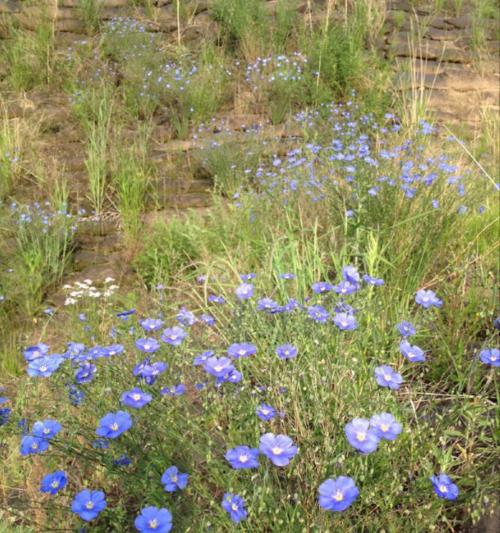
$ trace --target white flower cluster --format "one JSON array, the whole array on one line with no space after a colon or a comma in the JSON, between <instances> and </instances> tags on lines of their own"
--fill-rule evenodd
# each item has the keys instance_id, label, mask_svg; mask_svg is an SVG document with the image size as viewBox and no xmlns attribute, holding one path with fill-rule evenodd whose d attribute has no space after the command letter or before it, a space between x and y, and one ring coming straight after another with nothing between
<instances>
[{"instance_id":1,"label":"white flower cluster","mask_svg":"<svg viewBox=\"0 0 500 533\"><path fill-rule=\"evenodd\" d=\"M112 282L116 281L111 277L107 277L102 284L102 288L98 288L91 279L86 279L82 282L76 281L73 285L67 284L62 287L68 294L64 303L65 306L74 305L81 299L90 298L96 299L101 298L108 298L113 295L115 291L120 287Z\"/></svg>"}]
</instances>

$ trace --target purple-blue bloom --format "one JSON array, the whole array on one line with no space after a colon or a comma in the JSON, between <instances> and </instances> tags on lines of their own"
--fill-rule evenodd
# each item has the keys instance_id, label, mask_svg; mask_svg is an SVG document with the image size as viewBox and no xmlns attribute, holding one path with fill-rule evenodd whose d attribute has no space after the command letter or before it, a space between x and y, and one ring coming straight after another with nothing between
<instances>
[{"instance_id":1,"label":"purple-blue bloom","mask_svg":"<svg viewBox=\"0 0 500 533\"><path fill-rule=\"evenodd\" d=\"M279 304L275 301L270 298L264 297L266 298L259 299L257 303L257 310L266 312L267 313L272 313L279 309Z\"/></svg>"},{"instance_id":2,"label":"purple-blue bloom","mask_svg":"<svg viewBox=\"0 0 500 533\"><path fill-rule=\"evenodd\" d=\"M82 383L86 383L91 382L94 378L96 370L96 366L92 363L86 362L81 365L75 372L74 376L77 383L81 384Z\"/></svg>"},{"instance_id":3,"label":"purple-blue bloom","mask_svg":"<svg viewBox=\"0 0 500 533\"><path fill-rule=\"evenodd\" d=\"M379 278L373 277L367 274L365 274L364 276L363 274L363 279L367 284L375 286L381 286L385 285L385 281L381 278Z\"/></svg>"},{"instance_id":4,"label":"purple-blue bloom","mask_svg":"<svg viewBox=\"0 0 500 533\"><path fill-rule=\"evenodd\" d=\"M46 344L40 342L39 344L31 346L25 349L23 353L25 360L29 362L48 354L49 348Z\"/></svg>"},{"instance_id":5,"label":"purple-blue bloom","mask_svg":"<svg viewBox=\"0 0 500 533\"><path fill-rule=\"evenodd\" d=\"M228 450L225 455L226 460L231 464L232 468L237 469L242 469L259 468L259 463L258 459L259 451L255 448L251 448L247 446L238 446Z\"/></svg>"},{"instance_id":6,"label":"purple-blue bloom","mask_svg":"<svg viewBox=\"0 0 500 533\"><path fill-rule=\"evenodd\" d=\"M437 476L432 476L429 478L433 484L434 490L437 496L443 499L456 500L458 496L459 492L457 485L453 483L449 477L445 474L441 474Z\"/></svg>"},{"instance_id":7,"label":"purple-blue bloom","mask_svg":"<svg viewBox=\"0 0 500 533\"><path fill-rule=\"evenodd\" d=\"M410 322L406 321L401 321L400 323L396 324L396 327L401 335L404 337L407 337L412 336L416 334L416 330L414 326Z\"/></svg>"},{"instance_id":8,"label":"purple-blue bloom","mask_svg":"<svg viewBox=\"0 0 500 533\"><path fill-rule=\"evenodd\" d=\"M136 340L135 343L136 347L143 352L148 353L153 353L160 349L160 343L154 338L141 338Z\"/></svg>"},{"instance_id":9,"label":"purple-blue bloom","mask_svg":"<svg viewBox=\"0 0 500 533\"><path fill-rule=\"evenodd\" d=\"M47 419L47 420L35 422L32 429L31 434L36 437L47 439L52 439L62 428L61 424L55 420Z\"/></svg>"},{"instance_id":10,"label":"purple-blue bloom","mask_svg":"<svg viewBox=\"0 0 500 533\"><path fill-rule=\"evenodd\" d=\"M318 305L314 305L307 308L308 316L313 320L320 323L326 323L329 317L329 314L324 307Z\"/></svg>"},{"instance_id":11,"label":"purple-blue bloom","mask_svg":"<svg viewBox=\"0 0 500 533\"><path fill-rule=\"evenodd\" d=\"M358 291L359 289L359 285L355 283L348 281L345 280L338 283L338 284L333 287L334 292L341 295L347 295L352 294Z\"/></svg>"},{"instance_id":12,"label":"purple-blue bloom","mask_svg":"<svg viewBox=\"0 0 500 533\"><path fill-rule=\"evenodd\" d=\"M87 489L84 489L76 495L72 502L71 510L83 520L88 522L94 519L105 509L107 505L104 492L102 491L91 491Z\"/></svg>"},{"instance_id":13,"label":"purple-blue bloom","mask_svg":"<svg viewBox=\"0 0 500 533\"><path fill-rule=\"evenodd\" d=\"M65 487L67 483L67 477L64 471L57 471L48 474L41 480L40 490L41 492L51 494L49 495L54 495Z\"/></svg>"},{"instance_id":14,"label":"purple-blue bloom","mask_svg":"<svg viewBox=\"0 0 500 533\"><path fill-rule=\"evenodd\" d=\"M231 360L227 357L223 357L219 358L214 356L209 358L205 361L204 366L205 370L210 374L216 377L223 377L227 374L234 370L234 367Z\"/></svg>"},{"instance_id":15,"label":"purple-blue bloom","mask_svg":"<svg viewBox=\"0 0 500 533\"><path fill-rule=\"evenodd\" d=\"M328 479L319 486L319 505L324 509L335 512L341 512L348 508L359 496L359 491L351 477L341 476L335 479Z\"/></svg>"},{"instance_id":16,"label":"purple-blue bloom","mask_svg":"<svg viewBox=\"0 0 500 533\"><path fill-rule=\"evenodd\" d=\"M119 411L115 413L109 413L100 419L96 432L98 436L112 439L116 438L129 429L132 425L132 419L129 413L123 411Z\"/></svg>"},{"instance_id":17,"label":"purple-blue bloom","mask_svg":"<svg viewBox=\"0 0 500 533\"><path fill-rule=\"evenodd\" d=\"M198 356L195 356L193 363L194 366L199 366L204 365L204 364L208 358L213 356L214 355L214 351L213 350L209 350L204 352Z\"/></svg>"},{"instance_id":18,"label":"purple-blue bloom","mask_svg":"<svg viewBox=\"0 0 500 533\"><path fill-rule=\"evenodd\" d=\"M349 265L342 268L342 276L344 280L356 285L360 282L360 276L357 270L354 266L350 265Z\"/></svg>"},{"instance_id":19,"label":"purple-blue bloom","mask_svg":"<svg viewBox=\"0 0 500 533\"><path fill-rule=\"evenodd\" d=\"M328 292L332 290L334 288L333 287L330 283L326 282L316 282L312 284L312 289L314 293L319 294L323 294Z\"/></svg>"},{"instance_id":20,"label":"purple-blue bloom","mask_svg":"<svg viewBox=\"0 0 500 533\"><path fill-rule=\"evenodd\" d=\"M500 367L500 350L495 348L487 348L480 351L480 360L485 364L495 367Z\"/></svg>"},{"instance_id":21,"label":"purple-blue bloom","mask_svg":"<svg viewBox=\"0 0 500 533\"><path fill-rule=\"evenodd\" d=\"M179 346L188 335L188 333L182 328L178 326L175 326L171 328L166 328L163 332L161 336L161 340L173 346Z\"/></svg>"},{"instance_id":22,"label":"purple-blue bloom","mask_svg":"<svg viewBox=\"0 0 500 533\"><path fill-rule=\"evenodd\" d=\"M292 359L296 357L298 353L298 349L293 345L288 343L278 346L275 351L276 355L281 359Z\"/></svg>"},{"instance_id":23,"label":"purple-blue bloom","mask_svg":"<svg viewBox=\"0 0 500 533\"><path fill-rule=\"evenodd\" d=\"M357 327L357 323L356 319L353 315L346 313L337 313L333 318L333 322L339 329L344 331L355 330Z\"/></svg>"},{"instance_id":24,"label":"purple-blue bloom","mask_svg":"<svg viewBox=\"0 0 500 533\"><path fill-rule=\"evenodd\" d=\"M242 520L246 518L248 514L245 508L245 501L238 495L229 493L225 493L222 500L222 506L224 510L228 513L230 517L233 522L238 523Z\"/></svg>"},{"instance_id":25,"label":"purple-blue bloom","mask_svg":"<svg viewBox=\"0 0 500 533\"><path fill-rule=\"evenodd\" d=\"M20 453L24 456L33 454L37 454L45 452L49 446L49 442L47 439L34 436L30 435L27 435L22 437L20 448Z\"/></svg>"},{"instance_id":26,"label":"purple-blue bloom","mask_svg":"<svg viewBox=\"0 0 500 533\"><path fill-rule=\"evenodd\" d=\"M259 448L260 452L268 457L274 465L281 467L287 466L291 460L297 453L298 449L294 444L291 438L285 435L275 435L272 433L267 433L261 436Z\"/></svg>"},{"instance_id":27,"label":"purple-blue bloom","mask_svg":"<svg viewBox=\"0 0 500 533\"><path fill-rule=\"evenodd\" d=\"M161 481L164 486L164 490L167 492L174 492L178 490L183 490L187 486L189 475L186 473L180 473L176 466L171 466L164 472L161 478Z\"/></svg>"},{"instance_id":28,"label":"purple-blue bloom","mask_svg":"<svg viewBox=\"0 0 500 533\"><path fill-rule=\"evenodd\" d=\"M172 516L169 510L165 508L158 508L153 506L149 506L142 509L140 515L137 516L134 522L135 528L142 533L167 533L171 531L172 527Z\"/></svg>"},{"instance_id":29,"label":"purple-blue bloom","mask_svg":"<svg viewBox=\"0 0 500 533\"><path fill-rule=\"evenodd\" d=\"M415 298L416 303L420 305L426 309L432 307L441 307L443 302L436 295L432 290L420 289L422 290L417 291Z\"/></svg>"},{"instance_id":30,"label":"purple-blue bloom","mask_svg":"<svg viewBox=\"0 0 500 533\"><path fill-rule=\"evenodd\" d=\"M375 431L377 435L380 439L391 440L395 440L402 430L401 426L390 413L383 413L372 416L370 420L370 425Z\"/></svg>"},{"instance_id":31,"label":"purple-blue bloom","mask_svg":"<svg viewBox=\"0 0 500 533\"><path fill-rule=\"evenodd\" d=\"M383 365L375 368L375 377L378 384L383 387L387 387L391 389L396 390L400 388L401 383L403 383L403 379L401 375L395 371L388 365Z\"/></svg>"},{"instance_id":32,"label":"purple-blue bloom","mask_svg":"<svg viewBox=\"0 0 500 533\"><path fill-rule=\"evenodd\" d=\"M252 298L254 292L254 288L253 284L247 283L242 283L237 287L235 291L236 297L240 300L246 300Z\"/></svg>"},{"instance_id":33,"label":"purple-blue bloom","mask_svg":"<svg viewBox=\"0 0 500 533\"><path fill-rule=\"evenodd\" d=\"M52 375L59 367L63 363L64 359L62 356L54 355L45 355L37 358L31 361L28 366L27 372L30 377L48 377Z\"/></svg>"},{"instance_id":34,"label":"purple-blue bloom","mask_svg":"<svg viewBox=\"0 0 500 533\"><path fill-rule=\"evenodd\" d=\"M159 330L164 324L163 320L159 319L150 318L146 318L139 321L139 323L146 333L147 332L153 332Z\"/></svg>"},{"instance_id":35,"label":"purple-blue bloom","mask_svg":"<svg viewBox=\"0 0 500 533\"><path fill-rule=\"evenodd\" d=\"M176 318L182 325L186 326L190 326L194 325L197 321L196 315L183 306L179 311L176 317Z\"/></svg>"},{"instance_id":36,"label":"purple-blue bloom","mask_svg":"<svg viewBox=\"0 0 500 533\"><path fill-rule=\"evenodd\" d=\"M257 350L256 346L250 343L233 343L227 350L227 355L235 359L244 358L248 357L255 354Z\"/></svg>"},{"instance_id":37,"label":"purple-blue bloom","mask_svg":"<svg viewBox=\"0 0 500 533\"><path fill-rule=\"evenodd\" d=\"M137 387L129 391L124 392L121 396L121 402L128 407L136 408L138 409L143 407L149 403L152 399L152 395L143 391Z\"/></svg>"},{"instance_id":38,"label":"purple-blue bloom","mask_svg":"<svg viewBox=\"0 0 500 533\"><path fill-rule=\"evenodd\" d=\"M345 426L344 431L350 445L362 453L367 454L371 453L377 449L380 440L375 430L370 427L370 420L359 418L355 418Z\"/></svg>"},{"instance_id":39,"label":"purple-blue bloom","mask_svg":"<svg viewBox=\"0 0 500 533\"><path fill-rule=\"evenodd\" d=\"M263 403L256 408L256 413L259 418L264 421L268 421L272 419L276 416L276 411L273 407Z\"/></svg>"},{"instance_id":40,"label":"purple-blue bloom","mask_svg":"<svg viewBox=\"0 0 500 533\"><path fill-rule=\"evenodd\" d=\"M423 350L419 347L415 345L412 346L407 340L400 341L400 351L402 355L412 362L425 362L425 355Z\"/></svg>"}]
</instances>

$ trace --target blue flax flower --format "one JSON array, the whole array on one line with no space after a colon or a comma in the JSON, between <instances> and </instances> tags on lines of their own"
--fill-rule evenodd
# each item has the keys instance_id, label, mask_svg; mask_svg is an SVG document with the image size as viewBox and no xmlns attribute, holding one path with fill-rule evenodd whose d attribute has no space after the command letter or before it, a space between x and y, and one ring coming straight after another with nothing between
<instances>
[{"instance_id":1,"label":"blue flax flower","mask_svg":"<svg viewBox=\"0 0 500 533\"><path fill-rule=\"evenodd\" d=\"M185 489L187 485L189 476L187 473L180 473L176 466L171 466L164 472L161 478L161 481L164 486L164 490L167 492L174 492L180 489L181 490Z\"/></svg>"},{"instance_id":2,"label":"blue flax flower","mask_svg":"<svg viewBox=\"0 0 500 533\"><path fill-rule=\"evenodd\" d=\"M329 314L327 310L321 306L317 305L307 307L308 316L316 322L321 323L326 323L329 317Z\"/></svg>"},{"instance_id":3,"label":"blue flax flower","mask_svg":"<svg viewBox=\"0 0 500 533\"><path fill-rule=\"evenodd\" d=\"M260 452L268 457L274 465L281 467L288 465L293 457L297 454L298 449L294 444L291 438L285 435L275 435L272 433L267 433L261 436L259 448Z\"/></svg>"},{"instance_id":4,"label":"blue flax flower","mask_svg":"<svg viewBox=\"0 0 500 533\"><path fill-rule=\"evenodd\" d=\"M349 282L353 284L358 284L360 281L360 276L357 270L354 266L350 265L349 265L342 268L342 276L344 280Z\"/></svg>"},{"instance_id":5,"label":"blue flax flower","mask_svg":"<svg viewBox=\"0 0 500 533\"><path fill-rule=\"evenodd\" d=\"M276 411L273 407L263 403L257 407L256 412L257 416L262 420L264 421L268 421L272 419L276 416Z\"/></svg>"},{"instance_id":6,"label":"blue flax flower","mask_svg":"<svg viewBox=\"0 0 500 533\"><path fill-rule=\"evenodd\" d=\"M178 326L175 326L171 328L166 328L163 332L161 336L161 340L173 346L179 346L189 334L182 328Z\"/></svg>"},{"instance_id":7,"label":"blue flax flower","mask_svg":"<svg viewBox=\"0 0 500 533\"><path fill-rule=\"evenodd\" d=\"M371 453L377 449L380 440L375 430L370 427L370 420L359 418L355 418L345 426L344 431L350 445L362 453L367 454Z\"/></svg>"},{"instance_id":8,"label":"blue flax flower","mask_svg":"<svg viewBox=\"0 0 500 533\"><path fill-rule=\"evenodd\" d=\"M84 489L76 495L72 502L71 510L83 520L88 522L94 519L105 509L107 505L104 492L102 491L91 491L87 489Z\"/></svg>"},{"instance_id":9,"label":"blue flax flower","mask_svg":"<svg viewBox=\"0 0 500 533\"><path fill-rule=\"evenodd\" d=\"M153 353L160 349L160 343L154 338L141 338L136 340L135 343L136 347L143 352L148 353Z\"/></svg>"},{"instance_id":10,"label":"blue flax flower","mask_svg":"<svg viewBox=\"0 0 500 533\"><path fill-rule=\"evenodd\" d=\"M248 514L245 507L245 502L243 498L236 494L225 493L222 500L222 506L224 510L228 513L230 517L233 522L238 523L242 520L247 518Z\"/></svg>"},{"instance_id":11,"label":"blue flax flower","mask_svg":"<svg viewBox=\"0 0 500 533\"><path fill-rule=\"evenodd\" d=\"M91 382L95 378L96 366L90 362L86 362L81 365L74 373L75 379L78 384L87 383Z\"/></svg>"},{"instance_id":12,"label":"blue flax flower","mask_svg":"<svg viewBox=\"0 0 500 533\"><path fill-rule=\"evenodd\" d=\"M99 437L103 437L111 439L115 439L130 428L132 425L132 419L129 413L123 411L119 411L115 413L109 413L100 419L96 432Z\"/></svg>"},{"instance_id":13,"label":"blue flax flower","mask_svg":"<svg viewBox=\"0 0 500 533\"><path fill-rule=\"evenodd\" d=\"M485 348L480 353L480 358L483 363L495 367L500 367L500 350L495 348Z\"/></svg>"},{"instance_id":14,"label":"blue flax flower","mask_svg":"<svg viewBox=\"0 0 500 533\"><path fill-rule=\"evenodd\" d=\"M415 328L410 322L406 321L401 321L400 323L396 324L396 328L397 328L401 336L406 337L412 336L416 334L416 330Z\"/></svg>"},{"instance_id":15,"label":"blue flax flower","mask_svg":"<svg viewBox=\"0 0 500 533\"><path fill-rule=\"evenodd\" d=\"M147 319L140 320L139 323L144 330L144 331L149 333L152 332L159 330L163 325L164 324L163 320L159 319L149 318L145 318Z\"/></svg>"},{"instance_id":16,"label":"blue flax flower","mask_svg":"<svg viewBox=\"0 0 500 533\"><path fill-rule=\"evenodd\" d=\"M40 492L51 494L49 495L54 495L65 487L67 483L67 477L64 471L55 471L55 472L48 474L42 479L40 487Z\"/></svg>"},{"instance_id":17,"label":"blue flax flower","mask_svg":"<svg viewBox=\"0 0 500 533\"><path fill-rule=\"evenodd\" d=\"M425 355L423 350L419 347L415 345L412 346L408 341L404 340L400 342L400 351L402 355L412 362L425 362Z\"/></svg>"},{"instance_id":18,"label":"blue flax flower","mask_svg":"<svg viewBox=\"0 0 500 533\"><path fill-rule=\"evenodd\" d=\"M445 474L441 474L437 476L431 476L430 479L433 485L436 495L442 499L455 500L457 499L459 492L457 485L453 483L449 477Z\"/></svg>"},{"instance_id":19,"label":"blue flax flower","mask_svg":"<svg viewBox=\"0 0 500 533\"><path fill-rule=\"evenodd\" d=\"M378 384L383 387L387 387L391 389L395 390L399 389L401 384L404 381L401 375L393 370L389 365L383 365L375 368L375 377Z\"/></svg>"},{"instance_id":20,"label":"blue flax flower","mask_svg":"<svg viewBox=\"0 0 500 533\"><path fill-rule=\"evenodd\" d=\"M436 295L432 290L426 290L422 289L417 292L415 298L416 303L427 309L431 307L441 307L443 302Z\"/></svg>"},{"instance_id":21,"label":"blue flax flower","mask_svg":"<svg viewBox=\"0 0 500 533\"><path fill-rule=\"evenodd\" d=\"M196 315L184 307L182 307L176 316L176 318L182 325L186 326L190 326L194 325L197 321Z\"/></svg>"},{"instance_id":22,"label":"blue flax flower","mask_svg":"<svg viewBox=\"0 0 500 533\"><path fill-rule=\"evenodd\" d=\"M335 512L340 512L345 510L359 497L359 491L351 477L341 476L335 479L328 479L319 486L319 505L324 509Z\"/></svg>"},{"instance_id":23,"label":"blue flax flower","mask_svg":"<svg viewBox=\"0 0 500 533\"><path fill-rule=\"evenodd\" d=\"M355 330L357 327L357 323L356 319L353 315L346 313L337 313L333 318L334 323L340 330L345 331Z\"/></svg>"},{"instance_id":24,"label":"blue flax flower","mask_svg":"<svg viewBox=\"0 0 500 533\"><path fill-rule=\"evenodd\" d=\"M55 355L46 355L48 356L43 356L30 361L27 371L30 377L48 377L52 375L57 370L64 360L63 356Z\"/></svg>"},{"instance_id":25,"label":"blue flax flower","mask_svg":"<svg viewBox=\"0 0 500 533\"><path fill-rule=\"evenodd\" d=\"M375 286L381 286L385 285L385 281L381 278L379 278L373 277L367 274L365 274L364 276L363 274L363 279L367 284Z\"/></svg>"},{"instance_id":26,"label":"blue flax flower","mask_svg":"<svg viewBox=\"0 0 500 533\"><path fill-rule=\"evenodd\" d=\"M47 419L47 420L35 422L32 429L32 435L36 437L47 439L52 439L62 428L61 424L55 420Z\"/></svg>"},{"instance_id":27,"label":"blue flax flower","mask_svg":"<svg viewBox=\"0 0 500 533\"><path fill-rule=\"evenodd\" d=\"M298 353L298 349L293 345L288 343L278 346L275 351L276 355L281 359L292 359L296 357Z\"/></svg>"},{"instance_id":28,"label":"blue flax flower","mask_svg":"<svg viewBox=\"0 0 500 533\"><path fill-rule=\"evenodd\" d=\"M137 530L142 533L168 533L172 528L172 516L168 509L164 508L158 508L153 506L149 506L141 510L141 514L137 516L134 523Z\"/></svg>"},{"instance_id":29,"label":"blue flax flower","mask_svg":"<svg viewBox=\"0 0 500 533\"><path fill-rule=\"evenodd\" d=\"M312 284L312 289L315 294L323 294L329 292L333 289L333 287L330 283L326 282L316 282Z\"/></svg>"},{"instance_id":30,"label":"blue flax flower","mask_svg":"<svg viewBox=\"0 0 500 533\"><path fill-rule=\"evenodd\" d=\"M228 450L225 455L226 460L230 463L231 467L235 469L242 469L259 468L259 463L258 459L259 451L255 448L251 448L247 446L238 446Z\"/></svg>"},{"instance_id":31,"label":"blue flax flower","mask_svg":"<svg viewBox=\"0 0 500 533\"><path fill-rule=\"evenodd\" d=\"M247 300L253 297L254 289L254 288L253 284L247 283L242 283L236 288L235 293L237 298L242 301Z\"/></svg>"},{"instance_id":32,"label":"blue flax flower","mask_svg":"<svg viewBox=\"0 0 500 533\"><path fill-rule=\"evenodd\" d=\"M219 358L214 356L209 358L205 361L204 366L206 372L218 378L223 377L233 371L234 367L231 360L227 357L223 357Z\"/></svg>"},{"instance_id":33,"label":"blue flax flower","mask_svg":"<svg viewBox=\"0 0 500 533\"><path fill-rule=\"evenodd\" d=\"M380 439L391 440L395 440L397 436L401 433L402 429L401 425L396 421L392 414L388 413L383 413L372 416L370 420L370 425L375 431L377 435Z\"/></svg>"},{"instance_id":34,"label":"blue flax flower","mask_svg":"<svg viewBox=\"0 0 500 533\"><path fill-rule=\"evenodd\" d=\"M250 343L233 343L227 350L227 355L235 359L246 358L250 356L255 354L257 350L256 346Z\"/></svg>"},{"instance_id":35,"label":"blue flax flower","mask_svg":"<svg viewBox=\"0 0 500 533\"><path fill-rule=\"evenodd\" d=\"M121 396L121 402L128 407L140 409L149 403L152 399L152 395L143 391L137 387L129 391L124 392Z\"/></svg>"},{"instance_id":36,"label":"blue flax flower","mask_svg":"<svg viewBox=\"0 0 500 533\"><path fill-rule=\"evenodd\" d=\"M40 342L39 344L31 346L25 349L23 353L25 360L29 362L44 356L48 354L49 348L46 344Z\"/></svg>"},{"instance_id":37,"label":"blue flax flower","mask_svg":"<svg viewBox=\"0 0 500 533\"><path fill-rule=\"evenodd\" d=\"M20 452L22 456L33 455L45 452L49 446L49 441L46 439L29 435L27 435L22 437L20 448Z\"/></svg>"}]
</instances>

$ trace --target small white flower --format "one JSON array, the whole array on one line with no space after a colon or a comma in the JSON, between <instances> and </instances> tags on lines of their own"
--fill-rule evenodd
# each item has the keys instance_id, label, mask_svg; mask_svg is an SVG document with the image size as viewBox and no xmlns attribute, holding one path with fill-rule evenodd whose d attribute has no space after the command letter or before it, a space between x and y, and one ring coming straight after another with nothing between
<instances>
[{"instance_id":1,"label":"small white flower","mask_svg":"<svg viewBox=\"0 0 500 533\"><path fill-rule=\"evenodd\" d=\"M111 277L107 277L104 281L104 283L110 283L114 281L115 281L115 279Z\"/></svg>"},{"instance_id":2,"label":"small white flower","mask_svg":"<svg viewBox=\"0 0 500 533\"><path fill-rule=\"evenodd\" d=\"M68 299L67 297L64 303L65 306L73 305L77 303L77 300L73 298L69 297Z\"/></svg>"}]
</instances>

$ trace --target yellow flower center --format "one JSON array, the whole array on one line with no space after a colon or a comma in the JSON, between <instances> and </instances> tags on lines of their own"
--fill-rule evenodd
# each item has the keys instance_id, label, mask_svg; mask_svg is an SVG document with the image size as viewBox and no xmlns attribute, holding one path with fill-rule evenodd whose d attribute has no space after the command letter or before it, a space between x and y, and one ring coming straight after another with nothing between
<instances>
[{"instance_id":1,"label":"yellow flower center","mask_svg":"<svg viewBox=\"0 0 500 533\"><path fill-rule=\"evenodd\" d=\"M237 511L238 509L238 505L234 503L231 506L231 507L233 511Z\"/></svg>"},{"instance_id":2,"label":"yellow flower center","mask_svg":"<svg viewBox=\"0 0 500 533\"><path fill-rule=\"evenodd\" d=\"M342 501L344 497L343 493L339 490L337 490L337 492L333 495L333 499L338 502Z\"/></svg>"},{"instance_id":3,"label":"yellow flower center","mask_svg":"<svg viewBox=\"0 0 500 533\"><path fill-rule=\"evenodd\" d=\"M111 423L110 429L114 431L118 430L119 427L117 423L116 422L112 424Z\"/></svg>"},{"instance_id":4,"label":"yellow flower center","mask_svg":"<svg viewBox=\"0 0 500 533\"><path fill-rule=\"evenodd\" d=\"M444 485L440 485L439 488L440 492L445 493L448 491L447 487Z\"/></svg>"},{"instance_id":5,"label":"yellow flower center","mask_svg":"<svg viewBox=\"0 0 500 533\"><path fill-rule=\"evenodd\" d=\"M246 455L241 455L239 459L240 459L240 462L245 463L248 461L248 456Z\"/></svg>"},{"instance_id":6,"label":"yellow flower center","mask_svg":"<svg viewBox=\"0 0 500 533\"><path fill-rule=\"evenodd\" d=\"M136 393L132 394L132 399L135 401L139 401L141 399L141 395L139 393Z\"/></svg>"},{"instance_id":7,"label":"yellow flower center","mask_svg":"<svg viewBox=\"0 0 500 533\"><path fill-rule=\"evenodd\" d=\"M59 482L56 480L55 480L51 483L51 487L53 488L57 488L59 486Z\"/></svg>"},{"instance_id":8,"label":"yellow flower center","mask_svg":"<svg viewBox=\"0 0 500 533\"><path fill-rule=\"evenodd\" d=\"M365 441L366 437L366 433L364 432L358 432L356 435L356 439L361 442Z\"/></svg>"},{"instance_id":9,"label":"yellow flower center","mask_svg":"<svg viewBox=\"0 0 500 533\"><path fill-rule=\"evenodd\" d=\"M155 519L154 519L150 521L149 522L148 524L151 529L156 529L158 526L159 525L157 520Z\"/></svg>"},{"instance_id":10,"label":"yellow flower center","mask_svg":"<svg viewBox=\"0 0 500 533\"><path fill-rule=\"evenodd\" d=\"M272 447L272 453L275 455L279 455L281 454L283 450L282 449L278 447L274 447L273 449Z\"/></svg>"},{"instance_id":11,"label":"yellow flower center","mask_svg":"<svg viewBox=\"0 0 500 533\"><path fill-rule=\"evenodd\" d=\"M386 381L391 381L391 375L387 374L383 374L385 375L383 376Z\"/></svg>"},{"instance_id":12,"label":"yellow flower center","mask_svg":"<svg viewBox=\"0 0 500 533\"><path fill-rule=\"evenodd\" d=\"M216 366L214 366L214 370L217 372L218 372L222 371L223 367L224 366L218 365Z\"/></svg>"},{"instance_id":13,"label":"yellow flower center","mask_svg":"<svg viewBox=\"0 0 500 533\"><path fill-rule=\"evenodd\" d=\"M94 507L94 503L92 501L88 501L85 505L85 506L88 510L92 510Z\"/></svg>"},{"instance_id":14,"label":"yellow flower center","mask_svg":"<svg viewBox=\"0 0 500 533\"><path fill-rule=\"evenodd\" d=\"M387 432L389 429L389 425L385 424L381 424L380 428L383 432Z\"/></svg>"}]
</instances>

